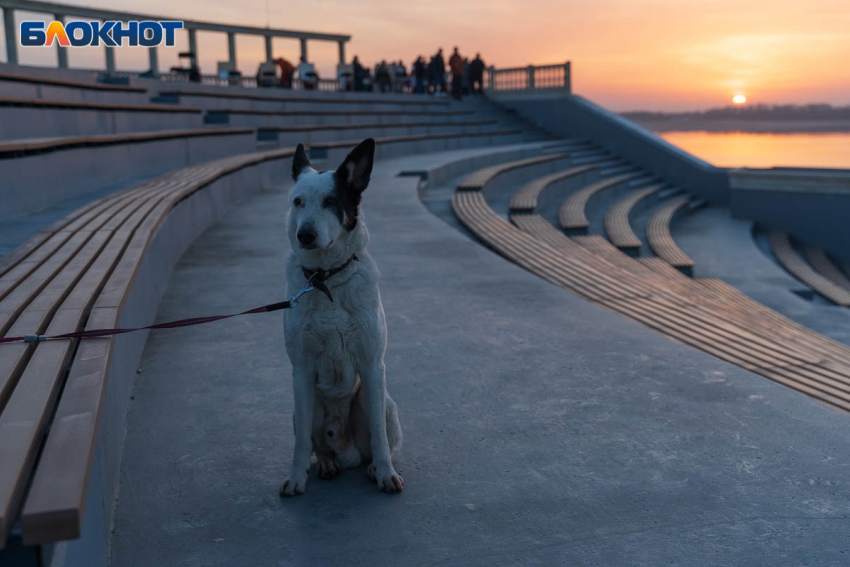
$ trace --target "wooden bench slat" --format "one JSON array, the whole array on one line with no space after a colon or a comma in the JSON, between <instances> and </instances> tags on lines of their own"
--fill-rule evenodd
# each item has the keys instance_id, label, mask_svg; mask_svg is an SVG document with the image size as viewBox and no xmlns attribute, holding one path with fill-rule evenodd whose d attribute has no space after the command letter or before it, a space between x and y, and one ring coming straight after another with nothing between
<instances>
[{"instance_id":1,"label":"wooden bench slat","mask_svg":"<svg viewBox=\"0 0 850 567\"><path fill-rule=\"evenodd\" d=\"M586 208L590 199L601 192L637 177L638 173L629 173L607 177L574 192L564 200L559 212L559 220L562 228L570 230L584 230L590 226L586 216Z\"/></svg>"},{"instance_id":2,"label":"wooden bench slat","mask_svg":"<svg viewBox=\"0 0 850 567\"><path fill-rule=\"evenodd\" d=\"M647 225L646 232L648 244L656 255L674 267L682 269L688 269L694 266L694 261L678 247L672 237L670 227L673 217L679 210L688 205L690 198L682 197L673 200L659 208L652 216Z\"/></svg>"},{"instance_id":3,"label":"wooden bench slat","mask_svg":"<svg viewBox=\"0 0 850 567\"><path fill-rule=\"evenodd\" d=\"M38 348L41 355L28 363L11 397L0 415L0 457L0 533L6 534L10 523L23 497L23 492L29 479L25 473L32 468L37 453L33 449L34 443L43 435L49 408L58 394L59 377L63 374L70 341L53 341L40 344ZM69 311L60 314L68 319L66 328L70 327L73 319L80 316Z\"/></svg>"},{"instance_id":4,"label":"wooden bench slat","mask_svg":"<svg viewBox=\"0 0 850 567\"><path fill-rule=\"evenodd\" d=\"M18 98L10 97L0 97L0 106L51 108L82 110L124 111L139 112L182 113L198 114L202 113L204 109L175 105L151 104L125 104L90 102L83 102L49 99Z\"/></svg>"},{"instance_id":5,"label":"wooden bench slat","mask_svg":"<svg viewBox=\"0 0 850 567\"><path fill-rule=\"evenodd\" d=\"M570 154L566 152L558 152L560 153L547 154L500 164L493 165L482 169L464 179L458 186L458 190L479 190L491 180L499 175L512 170L520 168L556 160L568 158Z\"/></svg>"},{"instance_id":6,"label":"wooden bench slat","mask_svg":"<svg viewBox=\"0 0 850 567\"><path fill-rule=\"evenodd\" d=\"M850 279L836 265L823 250L811 246L806 248L806 255L810 264L817 272L836 285L846 291L850 292Z\"/></svg>"},{"instance_id":7,"label":"wooden bench slat","mask_svg":"<svg viewBox=\"0 0 850 567\"><path fill-rule=\"evenodd\" d=\"M778 262L791 274L819 294L840 306L850 307L850 293L817 272L803 260L794 248L788 235L784 232L772 231L769 237L771 249Z\"/></svg>"},{"instance_id":8,"label":"wooden bench slat","mask_svg":"<svg viewBox=\"0 0 850 567\"><path fill-rule=\"evenodd\" d=\"M629 219L631 212L639 202L657 193L664 185L660 183L641 188L629 193L613 206L606 214L604 222L606 234L613 245L622 249L639 249L643 244L632 228Z\"/></svg>"},{"instance_id":9,"label":"wooden bench slat","mask_svg":"<svg viewBox=\"0 0 850 567\"><path fill-rule=\"evenodd\" d=\"M537 207L539 195L547 188L553 184L568 178L583 174L595 170L598 166L594 163L572 167L568 169L535 179L524 185L512 196L510 204L510 209L516 211L534 211Z\"/></svg>"},{"instance_id":10,"label":"wooden bench slat","mask_svg":"<svg viewBox=\"0 0 850 567\"><path fill-rule=\"evenodd\" d=\"M97 146L127 143L134 143L181 138L201 137L244 134L257 132L255 128L205 128L174 130L162 130L150 132L135 132L116 134L106 134L13 140L0 141L0 154L11 154L18 155L33 152L40 152L84 145L89 146Z\"/></svg>"}]
</instances>

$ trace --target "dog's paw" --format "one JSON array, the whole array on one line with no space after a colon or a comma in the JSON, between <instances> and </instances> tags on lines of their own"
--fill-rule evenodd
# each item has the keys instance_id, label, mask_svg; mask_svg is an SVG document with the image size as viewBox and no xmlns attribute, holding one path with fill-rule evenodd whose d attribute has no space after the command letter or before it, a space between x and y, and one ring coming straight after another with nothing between
<instances>
[{"instance_id":1,"label":"dog's paw","mask_svg":"<svg viewBox=\"0 0 850 567\"><path fill-rule=\"evenodd\" d=\"M280 488L279 493L281 497L289 497L304 493L306 488L307 476L305 473L302 477L297 477L291 475L285 479Z\"/></svg>"},{"instance_id":2,"label":"dog's paw","mask_svg":"<svg viewBox=\"0 0 850 567\"><path fill-rule=\"evenodd\" d=\"M317 467L318 477L322 479L331 479L339 475L342 470L340 463L334 459L326 459L318 461Z\"/></svg>"},{"instance_id":3,"label":"dog's paw","mask_svg":"<svg viewBox=\"0 0 850 567\"><path fill-rule=\"evenodd\" d=\"M404 485L403 478L396 472L392 466L382 467L380 469L372 463L367 467L367 475L370 480L377 483L379 490L388 493L395 493L402 492Z\"/></svg>"}]
</instances>

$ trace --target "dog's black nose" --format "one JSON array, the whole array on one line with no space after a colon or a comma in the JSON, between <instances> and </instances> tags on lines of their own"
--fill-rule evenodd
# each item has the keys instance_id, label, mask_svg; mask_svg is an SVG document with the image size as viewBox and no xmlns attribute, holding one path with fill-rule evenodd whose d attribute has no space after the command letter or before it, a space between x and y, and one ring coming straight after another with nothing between
<instances>
[{"instance_id":1,"label":"dog's black nose","mask_svg":"<svg viewBox=\"0 0 850 567\"><path fill-rule=\"evenodd\" d=\"M316 232L312 230L299 230L297 233L297 237L299 241L302 245L310 245L315 241L316 237Z\"/></svg>"}]
</instances>

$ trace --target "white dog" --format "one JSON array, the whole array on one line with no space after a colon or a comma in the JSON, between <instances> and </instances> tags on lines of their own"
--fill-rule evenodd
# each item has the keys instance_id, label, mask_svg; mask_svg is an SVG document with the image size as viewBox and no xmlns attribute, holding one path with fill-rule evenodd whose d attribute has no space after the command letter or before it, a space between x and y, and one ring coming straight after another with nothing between
<instances>
[{"instance_id":1,"label":"white dog","mask_svg":"<svg viewBox=\"0 0 850 567\"><path fill-rule=\"evenodd\" d=\"M287 229L292 248L286 262L287 294L293 295L312 282L318 289L303 296L296 308L285 311L284 324L286 348L293 367L295 445L291 471L280 488L281 497L304 493L313 451L320 478L333 478L343 469L370 462L366 473L384 492L401 492L404 481L393 467L392 456L400 447L402 437L395 404L386 390L384 357L387 341L386 321L378 287L379 271L365 248L370 237L359 211L361 196L370 181L375 149L374 139L367 139L358 145L335 171L318 172L312 168L303 146L299 144L293 159L292 174L296 182L290 193L290 207Z\"/></svg>"}]
</instances>

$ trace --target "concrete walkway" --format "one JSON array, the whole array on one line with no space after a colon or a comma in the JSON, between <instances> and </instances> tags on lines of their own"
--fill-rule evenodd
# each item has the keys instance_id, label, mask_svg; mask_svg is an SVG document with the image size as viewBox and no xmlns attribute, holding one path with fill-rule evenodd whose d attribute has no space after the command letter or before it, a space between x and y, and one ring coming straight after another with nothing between
<instances>
[{"instance_id":1,"label":"concrete walkway","mask_svg":"<svg viewBox=\"0 0 850 567\"><path fill-rule=\"evenodd\" d=\"M850 442L848 416L774 383L678 343L554 287L498 257L433 216L417 199L414 179L393 177L400 170L421 169L462 152L379 162L364 201L372 239L370 249L383 273L382 290L390 334L387 360L389 389L399 406L406 441L399 467L406 489L400 496L380 494L360 468L329 482L311 476L306 495L281 501L277 489L289 466L292 448L290 367L284 352L280 314L260 315L185 330L153 332L149 338L130 413L111 563L117 566L275 566L712 565L838 565L850 557L850 500L847 488ZM284 192L268 190L243 203L193 245L176 270L158 315L160 320L247 308L283 298L286 197Z\"/></svg>"}]
</instances>

